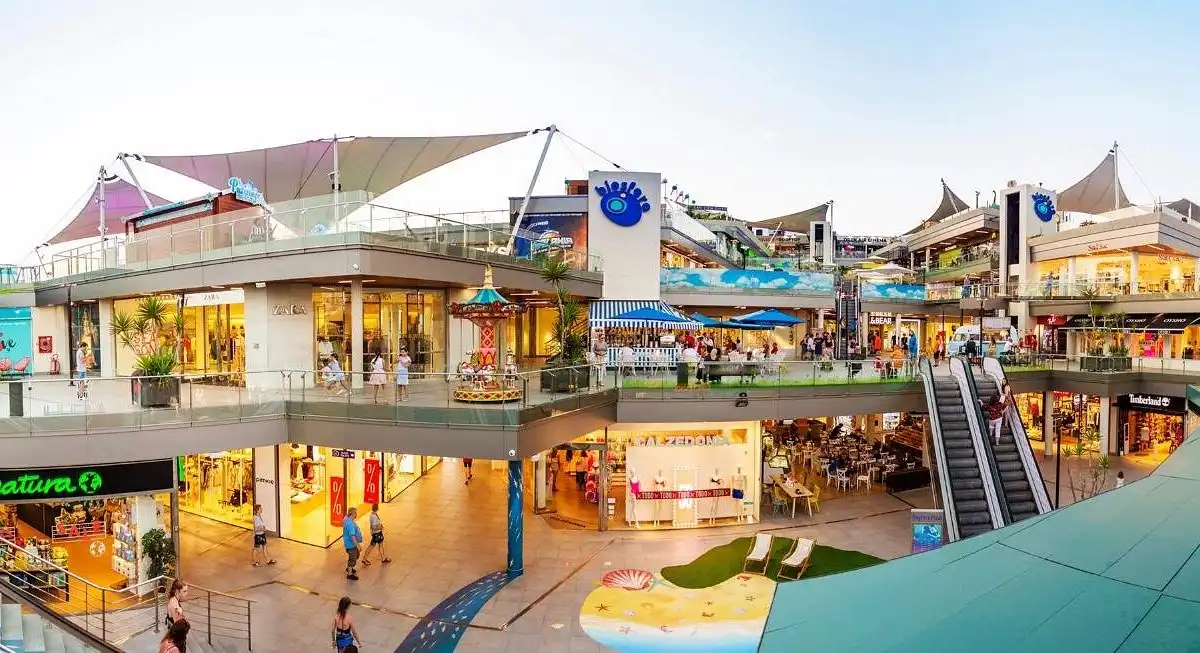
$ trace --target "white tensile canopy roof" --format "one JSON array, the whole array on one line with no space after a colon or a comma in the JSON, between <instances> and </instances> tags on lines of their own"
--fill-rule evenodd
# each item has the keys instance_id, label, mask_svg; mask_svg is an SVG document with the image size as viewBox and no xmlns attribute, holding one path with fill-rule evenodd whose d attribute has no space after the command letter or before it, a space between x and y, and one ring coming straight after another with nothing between
<instances>
[{"instance_id":1,"label":"white tensile canopy roof","mask_svg":"<svg viewBox=\"0 0 1200 653\"><path fill-rule=\"evenodd\" d=\"M1061 211L1078 212L1095 215L1132 206L1116 176L1116 155L1111 150L1103 161L1089 174L1067 189L1058 193L1057 209Z\"/></svg>"},{"instance_id":2,"label":"white tensile canopy roof","mask_svg":"<svg viewBox=\"0 0 1200 653\"><path fill-rule=\"evenodd\" d=\"M943 178L941 181L942 191L941 201L932 214L904 235L911 235L943 220L959 213L969 208L967 204L949 188Z\"/></svg>"},{"instance_id":3,"label":"white tensile canopy roof","mask_svg":"<svg viewBox=\"0 0 1200 653\"><path fill-rule=\"evenodd\" d=\"M145 155L138 158L197 180L218 189L227 187L229 178L235 177L252 182L264 193L266 202L278 202L331 193L331 175L334 163L333 148L337 147L339 178L342 191L365 191L383 193L419 176L463 157L526 136L530 131L493 134L437 137L369 137L322 139L282 146L228 153L200 155Z\"/></svg>"},{"instance_id":4,"label":"white tensile canopy roof","mask_svg":"<svg viewBox=\"0 0 1200 653\"><path fill-rule=\"evenodd\" d=\"M113 234L123 233L125 229L125 218L141 212L147 208L135 186L118 177L112 177L104 181L105 219L106 233ZM99 236L100 208L98 193L94 190L81 210L55 235L47 241L50 245ZM152 203L159 205L169 202L153 194L146 193Z\"/></svg>"},{"instance_id":5,"label":"white tensile canopy roof","mask_svg":"<svg viewBox=\"0 0 1200 653\"><path fill-rule=\"evenodd\" d=\"M815 221L825 221L830 207L828 203L823 203L812 208L778 217L758 220L752 224L778 230L807 234L811 223Z\"/></svg>"}]
</instances>

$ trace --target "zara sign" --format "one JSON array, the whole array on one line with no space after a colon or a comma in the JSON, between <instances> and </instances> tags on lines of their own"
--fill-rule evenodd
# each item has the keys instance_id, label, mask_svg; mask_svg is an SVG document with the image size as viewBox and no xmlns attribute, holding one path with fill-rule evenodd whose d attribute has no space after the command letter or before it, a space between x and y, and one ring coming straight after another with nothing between
<instances>
[{"instance_id":1,"label":"zara sign","mask_svg":"<svg viewBox=\"0 0 1200 653\"><path fill-rule=\"evenodd\" d=\"M306 306L295 304L278 304L272 306L272 315L277 316L300 315L306 315L308 312Z\"/></svg>"}]
</instances>

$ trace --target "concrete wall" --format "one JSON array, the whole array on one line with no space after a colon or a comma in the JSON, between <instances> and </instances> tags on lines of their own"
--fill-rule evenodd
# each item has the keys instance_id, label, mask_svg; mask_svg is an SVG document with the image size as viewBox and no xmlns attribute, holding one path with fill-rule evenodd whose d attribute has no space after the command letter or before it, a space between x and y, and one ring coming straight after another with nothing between
<instances>
[{"instance_id":1,"label":"concrete wall","mask_svg":"<svg viewBox=\"0 0 1200 653\"><path fill-rule=\"evenodd\" d=\"M50 372L52 355L57 354L63 375L68 374L74 349L68 339L67 310L65 304L42 307L33 307L31 312L32 344L33 358L32 371L36 374L46 374ZM37 344L38 338L44 336L52 336L53 349L51 353L38 353Z\"/></svg>"},{"instance_id":2,"label":"concrete wall","mask_svg":"<svg viewBox=\"0 0 1200 653\"><path fill-rule=\"evenodd\" d=\"M261 374L251 374L247 381L248 385L260 387L280 387L284 377L274 371L281 370L314 371L315 329L312 313L312 286L307 284L270 284L263 288L245 288L246 365L248 370L268 371ZM314 375L308 374L309 386L314 385ZM293 384L299 383L299 378L293 376Z\"/></svg>"}]
</instances>

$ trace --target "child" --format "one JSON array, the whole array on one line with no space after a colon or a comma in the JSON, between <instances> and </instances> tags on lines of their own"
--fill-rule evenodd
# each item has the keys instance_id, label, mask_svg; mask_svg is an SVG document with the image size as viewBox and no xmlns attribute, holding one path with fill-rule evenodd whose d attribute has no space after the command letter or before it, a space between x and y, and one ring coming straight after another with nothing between
<instances>
[{"instance_id":1,"label":"child","mask_svg":"<svg viewBox=\"0 0 1200 653\"><path fill-rule=\"evenodd\" d=\"M336 357L327 360L322 372L325 382L325 386L327 390L332 390L337 389L335 395L349 394L349 389L345 383L345 376Z\"/></svg>"},{"instance_id":2,"label":"child","mask_svg":"<svg viewBox=\"0 0 1200 653\"><path fill-rule=\"evenodd\" d=\"M412 360L408 353L406 348L401 348L395 371L395 381L397 388L397 393L398 401L408 401L408 396L409 370Z\"/></svg>"},{"instance_id":3,"label":"child","mask_svg":"<svg viewBox=\"0 0 1200 653\"><path fill-rule=\"evenodd\" d=\"M1115 483L1115 489L1122 488L1125 484L1125 479L1123 471L1118 471Z\"/></svg>"}]
</instances>

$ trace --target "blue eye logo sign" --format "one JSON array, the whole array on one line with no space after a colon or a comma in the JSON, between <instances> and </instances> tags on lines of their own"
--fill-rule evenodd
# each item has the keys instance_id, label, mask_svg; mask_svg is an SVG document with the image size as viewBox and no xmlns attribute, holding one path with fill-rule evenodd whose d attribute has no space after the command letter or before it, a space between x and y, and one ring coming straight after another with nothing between
<instances>
[{"instance_id":1,"label":"blue eye logo sign","mask_svg":"<svg viewBox=\"0 0 1200 653\"><path fill-rule=\"evenodd\" d=\"M635 225L641 220L643 214L651 211L651 204L641 188L637 186L636 182L630 181L615 182L606 180L603 184L595 187L595 191L600 197L600 209L608 219L619 226L628 227Z\"/></svg>"},{"instance_id":2,"label":"blue eye logo sign","mask_svg":"<svg viewBox=\"0 0 1200 653\"><path fill-rule=\"evenodd\" d=\"M1050 222L1056 214L1056 209L1051 199L1047 194L1041 193L1037 193L1032 196L1033 208L1034 212L1038 219L1044 222Z\"/></svg>"}]
</instances>

